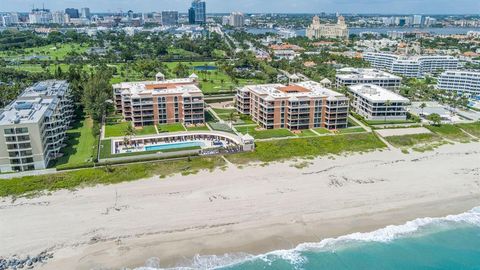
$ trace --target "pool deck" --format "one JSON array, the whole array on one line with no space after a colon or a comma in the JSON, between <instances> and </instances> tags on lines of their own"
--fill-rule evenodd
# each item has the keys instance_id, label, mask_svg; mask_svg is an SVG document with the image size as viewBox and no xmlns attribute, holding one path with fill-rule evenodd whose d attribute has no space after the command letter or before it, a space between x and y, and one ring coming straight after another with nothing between
<instances>
[{"instance_id":1,"label":"pool deck","mask_svg":"<svg viewBox=\"0 0 480 270\"><path fill-rule=\"evenodd\" d=\"M229 140L238 145L242 145L242 138L234 134L229 133L220 131L184 131L180 132L174 132L162 134L152 135L133 136L131 140L140 141L145 140L166 139L178 137L189 136L215 136L220 137L220 141L224 142ZM145 144L140 142L136 148L137 150L131 152L138 152L145 151L145 147L156 145L166 144L170 144L186 142L195 142L199 141L205 144L205 147L201 148L209 148L218 147L213 145L213 141L210 139L187 139L183 140L176 140L165 142L151 143ZM111 153L116 154L127 153L123 150L117 152L117 143L123 143L125 137L115 137L110 139L112 140L111 147ZM181 150L181 147L177 149Z\"/></svg>"}]
</instances>

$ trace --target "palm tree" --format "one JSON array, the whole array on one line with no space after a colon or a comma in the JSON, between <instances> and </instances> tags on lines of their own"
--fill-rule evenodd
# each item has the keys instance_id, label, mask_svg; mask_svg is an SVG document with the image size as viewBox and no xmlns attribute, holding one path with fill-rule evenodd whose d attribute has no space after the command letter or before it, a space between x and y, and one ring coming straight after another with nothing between
<instances>
[{"instance_id":1,"label":"palm tree","mask_svg":"<svg viewBox=\"0 0 480 270\"><path fill-rule=\"evenodd\" d=\"M233 110L231 113L230 111L229 117L229 121L233 124L236 120L237 115L236 114Z\"/></svg>"},{"instance_id":2,"label":"palm tree","mask_svg":"<svg viewBox=\"0 0 480 270\"><path fill-rule=\"evenodd\" d=\"M136 134L136 132L135 128L134 128L132 123L130 122L127 126L125 130L124 143L125 146L129 145L132 137Z\"/></svg>"},{"instance_id":3,"label":"palm tree","mask_svg":"<svg viewBox=\"0 0 480 270\"><path fill-rule=\"evenodd\" d=\"M424 113L424 109L427 107L426 103L422 103L420 106L421 111L421 115L425 114Z\"/></svg>"}]
</instances>

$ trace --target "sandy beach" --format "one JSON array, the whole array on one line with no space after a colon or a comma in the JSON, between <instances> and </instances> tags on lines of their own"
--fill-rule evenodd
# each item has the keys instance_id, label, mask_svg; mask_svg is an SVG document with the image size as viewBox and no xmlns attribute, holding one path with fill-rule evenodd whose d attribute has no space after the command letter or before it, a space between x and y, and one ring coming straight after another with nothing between
<instances>
[{"instance_id":1,"label":"sandy beach","mask_svg":"<svg viewBox=\"0 0 480 270\"><path fill-rule=\"evenodd\" d=\"M227 169L187 176L174 176L164 179L154 178L114 185L82 188L75 191L62 191L38 197L17 199L3 198L0 202L0 256L23 255L34 255L46 249L54 253L54 258L37 269L115 269L142 267L149 258L158 256L162 267L190 265L195 255L222 255L226 253L241 253L258 254L278 249L290 249L303 242L317 242L322 239L357 232L367 232L392 224L400 224L419 217L437 217L464 212L480 204L480 143L445 145L434 152L403 154L396 150L310 160L308 167L296 168L300 161L241 167L231 166Z\"/></svg>"}]
</instances>

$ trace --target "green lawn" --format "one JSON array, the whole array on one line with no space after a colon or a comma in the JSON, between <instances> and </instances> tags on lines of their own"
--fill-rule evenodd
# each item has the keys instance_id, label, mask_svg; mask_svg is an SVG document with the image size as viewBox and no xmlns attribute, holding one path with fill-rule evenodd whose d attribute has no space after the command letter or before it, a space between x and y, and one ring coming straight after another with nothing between
<instances>
[{"instance_id":1,"label":"green lawn","mask_svg":"<svg viewBox=\"0 0 480 270\"><path fill-rule=\"evenodd\" d=\"M7 66L7 67L22 71L24 71L36 73L47 71L52 74L56 71L59 66L61 68L63 72L67 72L70 65L61 63L62 64L53 64L49 65L44 69L43 69L41 64L25 64L13 65ZM84 65L87 66L89 65Z\"/></svg>"},{"instance_id":2,"label":"green lawn","mask_svg":"<svg viewBox=\"0 0 480 270\"><path fill-rule=\"evenodd\" d=\"M296 134L298 137L304 137L319 136L311 130L309 129L304 129L306 130L301 130L301 132Z\"/></svg>"},{"instance_id":3,"label":"green lawn","mask_svg":"<svg viewBox=\"0 0 480 270\"><path fill-rule=\"evenodd\" d=\"M365 130L361 127L357 127L353 128L350 128L340 129L337 131L339 134L343 134L356 133L365 132Z\"/></svg>"},{"instance_id":4,"label":"green lawn","mask_svg":"<svg viewBox=\"0 0 480 270\"><path fill-rule=\"evenodd\" d=\"M214 117L212 113L206 110L205 113L205 120L207 123L214 122L218 122L218 119Z\"/></svg>"},{"instance_id":5,"label":"green lawn","mask_svg":"<svg viewBox=\"0 0 480 270\"><path fill-rule=\"evenodd\" d=\"M186 127L187 131L209 131L210 129L205 125L203 126L196 126Z\"/></svg>"},{"instance_id":6,"label":"green lawn","mask_svg":"<svg viewBox=\"0 0 480 270\"><path fill-rule=\"evenodd\" d=\"M93 165L94 153L97 146L97 140L92 131L93 127L93 119L87 118L78 122L77 124L67 131L67 146L61 150L64 155L56 161L55 167L59 169L64 169L84 166Z\"/></svg>"},{"instance_id":7,"label":"green lawn","mask_svg":"<svg viewBox=\"0 0 480 270\"><path fill-rule=\"evenodd\" d=\"M179 48L172 47L168 48L168 53L169 55L178 56L184 58L193 57L197 57L201 56L197 53L185 50L180 48Z\"/></svg>"},{"instance_id":8,"label":"green lawn","mask_svg":"<svg viewBox=\"0 0 480 270\"><path fill-rule=\"evenodd\" d=\"M194 70L194 67L199 66L216 66L216 62L181 62L190 68L190 72L196 74L199 78L200 89L205 93L215 93L224 91L225 92L231 92L235 87L244 85L249 84L254 84L263 83L263 80L249 79L238 79L238 85L223 71L219 69L215 70L208 71L204 71ZM165 63L168 69L168 77L175 77L174 69L178 64L180 62L169 62Z\"/></svg>"},{"instance_id":9,"label":"green lawn","mask_svg":"<svg viewBox=\"0 0 480 270\"><path fill-rule=\"evenodd\" d=\"M216 66L216 62L165 62L166 67L165 74L167 78L173 78L177 77L174 71L176 66L181 63L189 68L189 73L195 73L199 78L199 84L201 91L207 94L222 92L232 92L237 86L241 86L249 84L255 84L262 83L265 81L254 79L238 79L237 83L223 71L219 69L210 71L206 71L194 70L194 67L199 66ZM124 63L116 63L109 65L117 67L117 74L112 78L111 83L117 83L127 81L136 81L149 80L153 79L153 75L149 77L145 77L145 75L141 74L130 68ZM175 49L177 50L169 49L173 52L181 54L187 52L180 49Z\"/></svg>"},{"instance_id":10,"label":"green lawn","mask_svg":"<svg viewBox=\"0 0 480 270\"><path fill-rule=\"evenodd\" d=\"M356 123L356 122L349 117L348 120L348 127L360 126Z\"/></svg>"},{"instance_id":11,"label":"green lawn","mask_svg":"<svg viewBox=\"0 0 480 270\"><path fill-rule=\"evenodd\" d=\"M256 124L251 118L249 115L246 115L240 114L239 119L237 119L236 124L241 125Z\"/></svg>"},{"instance_id":12,"label":"green lawn","mask_svg":"<svg viewBox=\"0 0 480 270\"><path fill-rule=\"evenodd\" d=\"M443 124L439 126L427 126L428 129L444 138L458 142L467 143L465 142L470 142L472 139L469 135L462 131L459 127L454 125Z\"/></svg>"},{"instance_id":13,"label":"green lawn","mask_svg":"<svg viewBox=\"0 0 480 270\"><path fill-rule=\"evenodd\" d=\"M185 127L180 123L176 123L172 124L161 124L157 126L159 133L174 132L186 131Z\"/></svg>"},{"instance_id":14,"label":"green lawn","mask_svg":"<svg viewBox=\"0 0 480 270\"><path fill-rule=\"evenodd\" d=\"M227 132L235 134L235 133L227 124L215 122L208 122L208 123L212 129L218 131Z\"/></svg>"},{"instance_id":15,"label":"green lawn","mask_svg":"<svg viewBox=\"0 0 480 270\"><path fill-rule=\"evenodd\" d=\"M55 59L62 60L70 53L74 52L80 54L86 52L89 47L85 44L66 43L62 44L49 45L31 48L21 49L6 51L0 51L0 58L19 61L26 60L29 60L24 57L30 57L37 56L40 61L55 60Z\"/></svg>"},{"instance_id":16,"label":"green lawn","mask_svg":"<svg viewBox=\"0 0 480 270\"><path fill-rule=\"evenodd\" d=\"M480 138L480 122L474 122L476 123L471 123L459 124L455 125L472 135L478 138Z\"/></svg>"},{"instance_id":17,"label":"green lawn","mask_svg":"<svg viewBox=\"0 0 480 270\"><path fill-rule=\"evenodd\" d=\"M279 137L295 137L295 134L294 134L287 129L277 129L259 130L255 130L254 126L249 127L243 126L238 126L240 127L236 127L237 131L243 134L249 133L252 136L256 139L281 138Z\"/></svg>"},{"instance_id":18,"label":"green lawn","mask_svg":"<svg viewBox=\"0 0 480 270\"><path fill-rule=\"evenodd\" d=\"M144 135L148 135L157 134L155 127L156 126L150 125L148 126L144 126L141 128L136 128L136 135L140 135L138 136Z\"/></svg>"},{"instance_id":19,"label":"green lawn","mask_svg":"<svg viewBox=\"0 0 480 270\"><path fill-rule=\"evenodd\" d=\"M320 134L330 134L333 133L329 130L325 128L316 128L313 130Z\"/></svg>"},{"instance_id":20,"label":"green lawn","mask_svg":"<svg viewBox=\"0 0 480 270\"><path fill-rule=\"evenodd\" d=\"M113 137L120 137L125 136L125 132L127 129L128 125L132 124L128 122L122 122L120 123L109 123L105 125L105 136L106 138Z\"/></svg>"},{"instance_id":21,"label":"green lawn","mask_svg":"<svg viewBox=\"0 0 480 270\"><path fill-rule=\"evenodd\" d=\"M220 157L203 157L181 160L132 164L117 166L113 167L109 166L101 168L90 168L48 175L43 175L29 176L5 180L0 181L0 197L11 196L21 196L34 195L42 191L54 191L62 189L74 189L79 187L92 186L99 184L112 184L146 178L156 175L163 177L179 173L183 175L193 174L203 170L212 170L225 166L225 161Z\"/></svg>"},{"instance_id":22,"label":"green lawn","mask_svg":"<svg viewBox=\"0 0 480 270\"><path fill-rule=\"evenodd\" d=\"M253 161L267 162L283 160L299 157L323 156L331 154L340 154L348 152L365 152L387 147L372 133L363 133L361 134L352 134L333 136L326 136L307 138L302 138L283 140L266 141L256 142L256 148L254 152L246 152L227 156L227 159L234 163L243 164Z\"/></svg>"},{"instance_id":23,"label":"green lawn","mask_svg":"<svg viewBox=\"0 0 480 270\"><path fill-rule=\"evenodd\" d=\"M238 112L235 110L237 109L233 109L217 108L212 108L213 111L215 111L215 113L220 114L229 114L233 112L234 113Z\"/></svg>"}]
</instances>

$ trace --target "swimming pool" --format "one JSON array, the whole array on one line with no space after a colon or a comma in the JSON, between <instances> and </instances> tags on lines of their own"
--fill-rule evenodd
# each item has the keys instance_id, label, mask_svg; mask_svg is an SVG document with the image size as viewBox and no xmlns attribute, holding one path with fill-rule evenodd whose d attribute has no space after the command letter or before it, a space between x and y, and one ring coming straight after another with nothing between
<instances>
[{"instance_id":1,"label":"swimming pool","mask_svg":"<svg viewBox=\"0 0 480 270\"><path fill-rule=\"evenodd\" d=\"M160 150L158 151L164 150L180 148L178 149L181 150L181 148L200 147L204 147L206 145L202 142L197 142L191 141L189 142L171 143L167 144L155 145L147 146L145 147L145 151L151 151Z\"/></svg>"}]
</instances>

